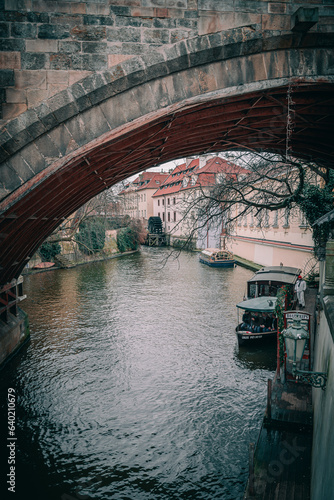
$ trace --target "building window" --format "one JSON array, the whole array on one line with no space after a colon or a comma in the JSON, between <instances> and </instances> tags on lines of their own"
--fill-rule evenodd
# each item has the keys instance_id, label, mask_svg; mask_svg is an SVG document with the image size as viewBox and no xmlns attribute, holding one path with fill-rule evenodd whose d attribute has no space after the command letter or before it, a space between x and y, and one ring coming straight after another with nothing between
<instances>
[{"instance_id":1,"label":"building window","mask_svg":"<svg viewBox=\"0 0 334 500\"><path fill-rule=\"evenodd\" d=\"M308 224L305 216L303 212L301 212L300 215L300 222L299 227L303 228L307 228L308 226Z\"/></svg>"},{"instance_id":2,"label":"building window","mask_svg":"<svg viewBox=\"0 0 334 500\"><path fill-rule=\"evenodd\" d=\"M168 221L169 223L170 221L170 213L169 211L167 215Z\"/></svg>"},{"instance_id":3,"label":"building window","mask_svg":"<svg viewBox=\"0 0 334 500\"><path fill-rule=\"evenodd\" d=\"M193 175L191 178L191 185L194 186L196 184L198 177L197 175Z\"/></svg>"},{"instance_id":4,"label":"building window","mask_svg":"<svg viewBox=\"0 0 334 500\"><path fill-rule=\"evenodd\" d=\"M243 209L242 205L239 205L238 210L238 227L241 227L242 223L242 217L243 219L242 213Z\"/></svg>"},{"instance_id":5,"label":"building window","mask_svg":"<svg viewBox=\"0 0 334 500\"><path fill-rule=\"evenodd\" d=\"M176 218L176 213L174 210L174 221L175 223L177 219Z\"/></svg>"},{"instance_id":6,"label":"building window","mask_svg":"<svg viewBox=\"0 0 334 500\"><path fill-rule=\"evenodd\" d=\"M160 217L160 212L158 212L158 217Z\"/></svg>"},{"instance_id":7,"label":"building window","mask_svg":"<svg viewBox=\"0 0 334 500\"><path fill-rule=\"evenodd\" d=\"M176 203L176 198L174 196L173 201L174 206Z\"/></svg>"},{"instance_id":8,"label":"building window","mask_svg":"<svg viewBox=\"0 0 334 500\"><path fill-rule=\"evenodd\" d=\"M273 226L274 228L278 228L278 212L277 209L274 213L273 220Z\"/></svg>"},{"instance_id":9,"label":"building window","mask_svg":"<svg viewBox=\"0 0 334 500\"><path fill-rule=\"evenodd\" d=\"M167 204L170 205L170 198L167 198Z\"/></svg>"},{"instance_id":10,"label":"building window","mask_svg":"<svg viewBox=\"0 0 334 500\"><path fill-rule=\"evenodd\" d=\"M165 214L163 211L162 216L163 223L165 220Z\"/></svg>"},{"instance_id":11,"label":"building window","mask_svg":"<svg viewBox=\"0 0 334 500\"><path fill-rule=\"evenodd\" d=\"M158 199L158 206L160 206L160 199Z\"/></svg>"},{"instance_id":12,"label":"building window","mask_svg":"<svg viewBox=\"0 0 334 500\"><path fill-rule=\"evenodd\" d=\"M290 209L288 208L285 209L284 217L284 221L283 228L289 228Z\"/></svg>"},{"instance_id":13,"label":"building window","mask_svg":"<svg viewBox=\"0 0 334 500\"><path fill-rule=\"evenodd\" d=\"M163 206L165 201L163 197L162 202L162 204Z\"/></svg>"},{"instance_id":14,"label":"building window","mask_svg":"<svg viewBox=\"0 0 334 500\"><path fill-rule=\"evenodd\" d=\"M265 211L264 222L264 227L269 227L269 214L268 210Z\"/></svg>"},{"instance_id":15,"label":"building window","mask_svg":"<svg viewBox=\"0 0 334 500\"><path fill-rule=\"evenodd\" d=\"M250 215L250 227L253 227L254 225L254 217L253 210L251 210Z\"/></svg>"}]
</instances>

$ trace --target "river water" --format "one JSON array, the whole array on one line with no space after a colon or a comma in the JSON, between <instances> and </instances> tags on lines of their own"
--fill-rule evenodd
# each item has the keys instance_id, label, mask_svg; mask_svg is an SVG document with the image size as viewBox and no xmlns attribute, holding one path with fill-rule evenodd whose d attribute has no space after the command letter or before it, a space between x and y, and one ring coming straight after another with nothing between
<instances>
[{"instance_id":1,"label":"river water","mask_svg":"<svg viewBox=\"0 0 334 500\"><path fill-rule=\"evenodd\" d=\"M56 270L25 277L25 292L28 297L22 305L29 315L31 340L1 371L1 410L4 417L8 387L16 390L16 499L75 500L95 499L136 500L212 499L241 500L247 479L249 442L256 441L265 409L267 379L272 378L275 367L275 349L239 350L234 332L236 317L235 304L243 298L246 282L253 272L240 267L233 269L213 269L199 263L197 254L182 253L177 260L170 258L164 264L161 259L169 254L167 249L144 247L140 252L117 259L87 265L68 270ZM2 481L8 465L2 467Z\"/></svg>"}]
</instances>

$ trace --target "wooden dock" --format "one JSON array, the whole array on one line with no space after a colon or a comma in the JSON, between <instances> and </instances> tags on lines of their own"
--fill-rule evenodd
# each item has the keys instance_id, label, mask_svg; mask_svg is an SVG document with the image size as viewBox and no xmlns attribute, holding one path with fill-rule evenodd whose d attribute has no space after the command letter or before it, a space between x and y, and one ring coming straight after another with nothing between
<instances>
[{"instance_id":1,"label":"wooden dock","mask_svg":"<svg viewBox=\"0 0 334 500\"><path fill-rule=\"evenodd\" d=\"M268 404L256 447L250 446L250 464L249 479L243 500L310 500L310 492L312 433L312 420L311 387L299 383L287 382L283 384L276 379L273 384L273 389Z\"/></svg>"}]
</instances>

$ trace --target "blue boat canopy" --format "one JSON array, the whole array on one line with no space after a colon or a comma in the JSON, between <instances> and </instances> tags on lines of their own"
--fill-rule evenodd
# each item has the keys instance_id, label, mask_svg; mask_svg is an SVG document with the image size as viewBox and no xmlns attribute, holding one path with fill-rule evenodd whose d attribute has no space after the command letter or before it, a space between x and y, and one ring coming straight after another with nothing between
<instances>
[{"instance_id":1,"label":"blue boat canopy","mask_svg":"<svg viewBox=\"0 0 334 500\"><path fill-rule=\"evenodd\" d=\"M222 259L229 259L234 258L232 253L226 250L224 250L216 248L208 248L203 250L202 250L200 254L204 257Z\"/></svg>"},{"instance_id":2,"label":"blue boat canopy","mask_svg":"<svg viewBox=\"0 0 334 500\"><path fill-rule=\"evenodd\" d=\"M243 301L236 305L236 307L242 309L251 311L262 312L273 312L275 309L277 298L278 297L262 296Z\"/></svg>"}]
</instances>

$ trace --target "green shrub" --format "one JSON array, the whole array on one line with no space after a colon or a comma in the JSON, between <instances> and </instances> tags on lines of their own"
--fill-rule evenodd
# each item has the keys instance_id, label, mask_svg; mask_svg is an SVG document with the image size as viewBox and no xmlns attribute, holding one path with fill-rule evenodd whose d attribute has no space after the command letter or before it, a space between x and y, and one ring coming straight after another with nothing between
<instances>
[{"instance_id":1,"label":"green shrub","mask_svg":"<svg viewBox=\"0 0 334 500\"><path fill-rule=\"evenodd\" d=\"M138 248L139 241L138 240L138 234L136 230L134 228L130 227L126 227L119 230L118 229L117 236L117 245L120 252L135 250Z\"/></svg>"},{"instance_id":2,"label":"green shrub","mask_svg":"<svg viewBox=\"0 0 334 500\"><path fill-rule=\"evenodd\" d=\"M88 255L99 252L103 249L105 242L105 224L103 220L96 218L91 218L81 223L79 227L79 231L76 236L76 241L78 244L80 251Z\"/></svg>"},{"instance_id":3,"label":"green shrub","mask_svg":"<svg viewBox=\"0 0 334 500\"><path fill-rule=\"evenodd\" d=\"M41 246L38 251L38 252L41 257L43 262L48 262L53 260L55 256L61 253L61 247L59 243L54 243L46 241Z\"/></svg>"}]
</instances>

